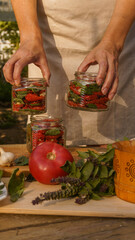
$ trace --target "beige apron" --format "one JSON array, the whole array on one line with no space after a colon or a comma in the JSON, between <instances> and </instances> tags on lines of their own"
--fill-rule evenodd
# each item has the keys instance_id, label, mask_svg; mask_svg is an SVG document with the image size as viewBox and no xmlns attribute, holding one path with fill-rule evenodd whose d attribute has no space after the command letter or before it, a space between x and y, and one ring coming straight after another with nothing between
<instances>
[{"instance_id":1,"label":"beige apron","mask_svg":"<svg viewBox=\"0 0 135 240\"><path fill-rule=\"evenodd\" d=\"M135 26L133 25L131 30L128 35L124 50L121 56L120 67L120 82L118 94L112 102L109 111L103 112L86 112L72 109L66 106L65 97L69 81L74 78L74 73L84 58L93 47L100 41L107 26L114 8L115 0L82 0L38 0L38 9L39 23L42 31L44 42L44 47L46 52L49 65L51 72L50 87L48 88L47 105L48 113L55 117L62 117L67 130L67 145L91 145L111 143L118 139L123 139L125 136L131 138L135 136L135 88L134 90L135 78L134 64L135 54L135 46L134 42L135 36ZM42 76L40 70L32 64L29 68L29 77L37 77ZM94 67L91 67L93 71L95 71Z\"/></svg>"}]
</instances>

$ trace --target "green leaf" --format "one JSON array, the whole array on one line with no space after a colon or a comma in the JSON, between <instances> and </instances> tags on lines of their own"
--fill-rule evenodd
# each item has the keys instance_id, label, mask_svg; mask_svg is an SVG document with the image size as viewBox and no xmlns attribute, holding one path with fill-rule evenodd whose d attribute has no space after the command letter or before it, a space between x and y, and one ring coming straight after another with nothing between
<instances>
[{"instance_id":1,"label":"green leaf","mask_svg":"<svg viewBox=\"0 0 135 240\"><path fill-rule=\"evenodd\" d=\"M0 190L2 190L3 189L5 185L3 184L0 185Z\"/></svg>"},{"instance_id":2,"label":"green leaf","mask_svg":"<svg viewBox=\"0 0 135 240\"><path fill-rule=\"evenodd\" d=\"M96 104L90 103L86 105L88 106L86 107L90 108L97 109L97 108Z\"/></svg>"},{"instance_id":3,"label":"green leaf","mask_svg":"<svg viewBox=\"0 0 135 240\"><path fill-rule=\"evenodd\" d=\"M105 153L100 155L98 158L98 161L102 162L100 161L102 161L106 163L113 160L115 151L115 149L113 148L111 149Z\"/></svg>"},{"instance_id":4,"label":"green leaf","mask_svg":"<svg viewBox=\"0 0 135 240\"><path fill-rule=\"evenodd\" d=\"M19 171L19 168L16 168L13 172L9 181L8 186L8 192L10 196L11 201L17 201L18 199L19 198L20 198L24 190L24 182L25 178L24 173L20 173L17 177L16 173Z\"/></svg>"},{"instance_id":5,"label":"green leaf","mask_svg":"<svg viewBox=\"0 0 135 240\"><path fill-rule=\"evenodd\" d=\"M14 193L10 196L10 199L12 202L16 202L20 197L22 195L24 190L23 189L19 189L21 190L18 190L18 192Z\"/></svg>"},{"instance_id":6,"label":"green leaf","mask_svg":"<svg viewBox=\"0 0 135 240\"><path fill-rule=\"evenodd\" d=\"M87 161L81 171L81 177L82 181L87 181L92 173L92 172L94 168L94 166L92 162L88 161Z\"/></svg>"},{"instance_id":7,"label":"green leaf","mask_svg":"<svg viewBox=\"0 0 135 240\"><path fill-rule=\"evenodd\" d=\"M80 158L85 159L89 157L89 153L85 152L77 151L78 154Z\"/></svg>"},{"instance_id":8,"label":"green leaf","mask_svg":"<svg viewBox=\"0 0 135 240\"><path fill-rule=\"evenodd\" d=\"M0 172L0 182L1 180L1 179L3 175L3 171L1 169Z\"/></svg>"},{"instance_id":9,"label":"green leaf","mask_svg":"<svg viewBox=\"0 0 135 240\"><path fill-rule=\"evenodd\" d=\"M127 137L124 137L123 139L124 141L128 141L131 140Z\"/></svg>"},{"instance_id":10,"label":"green leaf","mask_svg":"<svg viewBox=\"0 0 135 240\"><path fill-rule=\"evenodd\" d=\"M76 172L76 165L74 160L71 165L71 168L69 176L70 174L70 176L74 176Z\"/></svg>"},{"instance_id":11,"label":"green leaf","mask_svg":"<svg viewBox=\"0 0 135 240\"><path fill-rule=\"evenodd\" d=\"M94 200L101 200L101 198L98 194L94 193L92 193L92 197L90 197Z\"/></svg>"},{"instance_id":12,"label":"green leaf","mask_svg":"<svg viewBox=\"0 0 135 240\"><path fill-rule=\"evenodd\" d=\"M48 135L55 136L60 134L60 130L56 128L52 129L50 129L45 132L45 135Z\"/></svg>"},{"instance_id":13,"label":"green leaf","mask_svg":"<svg viewBox=\"0 0 135 240\"><path fill-rule=\"evenodd\" d=\"M99 169L99 166L95 166L95 168L93 174L93 178L95 178L98 173Z\"/></svg>"},{"instance_id":14,"label":"green leaf","mask_svg":"<svg viewBox=\"0 0 135 240\"><path fill-rule=\"evenodd\" d=\"M61 167L63 170L69 174L71 172L72 166L72 162L71 162L67 160L65 164L62 166Z\"/></svg>"},{"instance_id":15,"label":"green leaf","mask_svg":"<svg viewBox=\"0 0 135 240\"><path fill-rule=\"evenodd\" d=\"M100 178L107 178L108 176L108 170L106 166L104 165L102 165L100 169Z\"/></svg>"},{"instance_id":16,"label":"green leaf","mask_svg":"<svg viewBox=\"0 0 135 240\"><path fill-rule=\"evenodd\" d=\"M24 104L23 100L19 98L15 98L14 97L13 102L21 104Z\"/></svg>"},{"instance_id":17,"label":"green leaf","mask_svg":"<svg viewBox=\"0 0 135 240\"><path fill-rule=\"evenodd\" d=\"M99 153L97 153L91 150L88 150L89 156L91 156L95 158L98 158L100 156Z\"/></svg>"},{"instance_id":18,"label":"green leaf","mask_svg":"<svg viewBox=\"0 0 135 240\"><path fill-rule=\"evenodd\" d=\"M114 169L111 169L109 172L108 176L110 176L108 177L112 176L115 171Z\"/></svg>"},{"instance_id":19,"label":"green leaf","mask_svg":"<svg viewBox=\"0 0 135 240\"><path fill-rule=\"evenodd\" d=\"M91 186L92 184L93 189L97 187L100 182L100 178L97 178L93 180L92 178L89 182Z\"/></svg>"},{"instance_id":20,"label":"green leaf","mask_svg":"<svg viewBox=\"0 0 135 240\"><path fill-rule=\"evenodd\" d=\"M78 168L82 168L84 165L84 160L83 159L79 159L76 164L77 169Z\"/></svg>"},{"instance_id":21,"label":"green leaf","mask_svg":"<svg viewBox=\"0 0 135 240\"><path fill-rule=\"evenodd\" d=\"M89 193L88 189L84 186L85 187L81 187L83 188L78 192L78 196L87 196Z\"/></svg>"},{"instance_id":22,"label":"green leaf","mask_svg":"<svg viewBox=\"0 0 135 240\"><path fill-rule=\"evenodd\" d=\"M92 187L87 181L85 184L85 187L88 191L90 194L92 191Z\"/></svg>"},{"instance_id":23,"label":"green leaf","mask_svg":"<svg viewBox=\"0 0 135 240\"><path fill-rule=\"evenodd\" d=\"M28 165L29 161L29 158L25 156L23 156L16 158L14 161L15 165L18 166L23 166Z\"/></svg>"},{"instance_id":24,"label":"green leaf","mask_svg":"<svg viewBox=\"0 0 135 240\"><path fill-rule=\"evenodd\" d=\"M80 178L81 177L81 173L79 169L77 168L76 167L76 172L75 176L76 178Z\"/></svg>"}]
</instances>

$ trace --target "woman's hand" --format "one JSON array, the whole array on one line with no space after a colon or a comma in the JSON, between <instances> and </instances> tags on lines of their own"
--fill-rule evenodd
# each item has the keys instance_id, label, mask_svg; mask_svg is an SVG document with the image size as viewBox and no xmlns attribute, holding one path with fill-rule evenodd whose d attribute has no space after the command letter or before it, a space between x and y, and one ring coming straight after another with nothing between
<instances>
[{"instance_id":1,"label":"woman's hand","mask_svg":"<svg viewBox=\"0 0 135 240\"><path fill-rule=\"evenodd\" d=\"M119 52L113 42L109 41L101 41L85 58L81 64L78 69L78 71L83 72L87 71L87 70L91 64L92 65L99 64L99 69L96 81L97 81L97 84L100 85L102 84L102 88L101 90L104 95L106 95L108 92L108 98L111 100L114 96L117 90L119 78L118 77L118 62Z\"/></svg>"},{"instance_id":2,"label":"woman's hand","mask_svg":"<svg viewBox=\"0 0 135 240\"><path fill-rule=\"evenodd\" d=\"M3 69L3 71L6 81L13 85L19 85L21 80L21 73L24 67L29 64L32 63L33 63L40 68L43 76L43 79L44 77L49 85L50 72L49 69L47 62L46 56L43 48L43 44L41 39L36 39L32 40L31 38L25 40L21 43L19 48L7 62L4 66Z\"/></svg>"}]
</instances>

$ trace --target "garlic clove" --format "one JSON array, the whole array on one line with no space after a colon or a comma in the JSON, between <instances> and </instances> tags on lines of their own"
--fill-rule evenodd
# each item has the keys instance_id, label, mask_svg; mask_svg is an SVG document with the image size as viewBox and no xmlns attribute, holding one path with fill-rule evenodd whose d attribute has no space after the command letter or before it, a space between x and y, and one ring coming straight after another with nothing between
<instances>
[{"instance_id":1,"label":"garlic clove","mask_svg":"<svg viewBox=\"0 0 135 240\"><path fill-rule=\"evenodd\" d=\"M9 152L5 152L3 148L0 148L0 165L3 166L10 166L12 162L14 159L15 155L13 153Z\"/></svg>"}]
</instances>

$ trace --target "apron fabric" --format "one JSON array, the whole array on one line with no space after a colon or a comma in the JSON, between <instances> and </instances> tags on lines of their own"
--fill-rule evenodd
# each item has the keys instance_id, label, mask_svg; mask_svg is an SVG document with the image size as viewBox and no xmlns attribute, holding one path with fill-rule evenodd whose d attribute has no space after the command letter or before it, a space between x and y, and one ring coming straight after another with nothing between
<instances>
[{"instance_id":1,"label":"apron fabric","mask_svg":"<svg viewBox=\"0 0 135 240\"><path fill-rule=\"evenodd\" d=\"M119 139L123 140L124 137L134 138L135 134L135 72L134 68L135 52L135 25L132 26L126 40L123 52L120 57L119 73L120 79L118 92L111 104L109 110L104 112L90 112L82 111L70 108L66 105L65 96L67 92L69 81L74 79L74 74L78 67L89 51L99 43L103 35L110 20L115 4L115 0L89 0L83 0L83 4L80 0L38 0L38 12L39 24L42 32L44 43L44 48L46 53L49 66L51 72L50 85L47 89L47 112L54 117L61 117L64 121L67 132L66 137L67 141L67 145L88 145L107 144ZM29 68L29 77L42 77L41 71L34 65L30 63ZM88 69L92 71L97 71L98 66L92 66Z\"/></svg>"}]
</instances>

